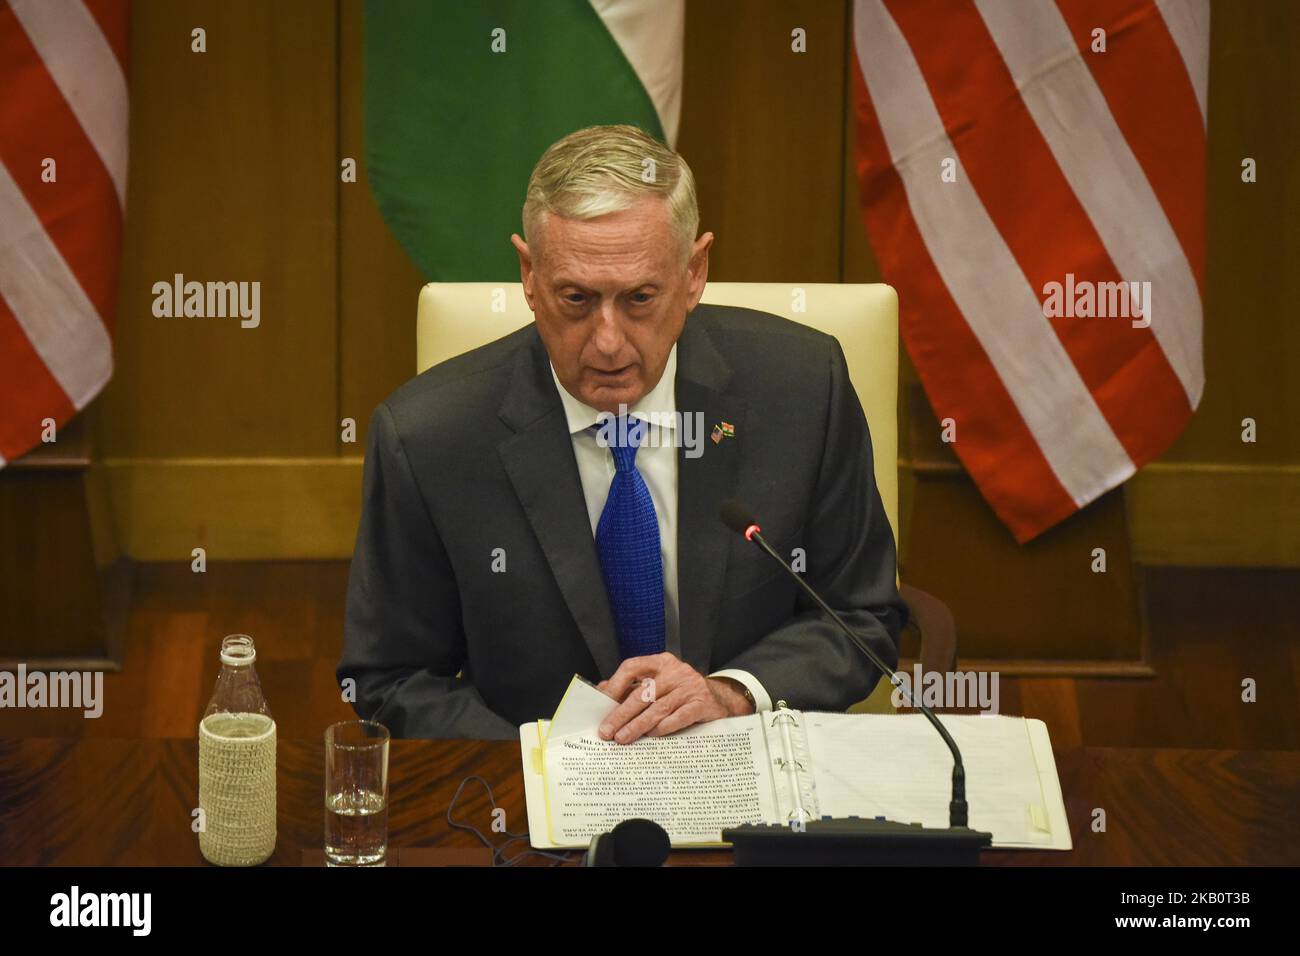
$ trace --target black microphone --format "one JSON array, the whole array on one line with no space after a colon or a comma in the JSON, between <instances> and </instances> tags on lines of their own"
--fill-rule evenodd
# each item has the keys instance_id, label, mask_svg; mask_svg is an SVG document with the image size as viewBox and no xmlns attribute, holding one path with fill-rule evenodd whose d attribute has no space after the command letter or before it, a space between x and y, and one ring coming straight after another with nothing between
<instances>
[{"instance_id":1,"label":"black microphone","mask_svg":"<svg viewBox=\"0 0 1300 956\"><path fill-rule=\"evenodd\" d=\"M669 854L671 846L667 833L660 825L646 819L629 819L619 823L608 833L599 834L592 839L583 863L584 867L661 867Z\"/></svg>"},{"instance_id":2,"label":"black microphone","mask_svg":"<svg viewBox=\"0 0 1300 956\"><path fill-rule=\"evenodd\" d=\"M950 805L950 830L920 831L942 837L958 836L961 844L971 843L964 837L978 833L968 829L968 808L965 793L965 772L959 748L947 730L930 709L915 698L894 672L860 635L850 628L816 591L767 543L753 514L740 502L728 498L720 507L720 518L725 525L753 543L784 568L800 587L835 623L851 641L892 684L903 692L911 705L922 713L938 732L950 750L954 761ZM926 854L925 841L916 839L920 834L912 827L910 848L936 861L953 862L976 862L979 846L991 843L991 834L979 833L983 840L974 846L974 859L968 852L944 857L944 847L937 840ZM884 829L870 826L880 821L862 821L864 831ZM948 850L969 850L972 846L949 845ZM842 823L837 829L836 839L846 838ZM899 824L887 824L892 828Z\"/></svg>"},{"instance_id":3,"label":"black microphone","mask_svg":"<svg viewBox=\"0 0 1300 956\"><path fill-rule=\"evenodd\" d=\"M732 530L749 538L748 529L753 528L756 532L760 529L754 518L747 508L739 502L733 499L728 499L721 504L720 511L720 517L723 523Z\"/></svg>"}]
</instances>

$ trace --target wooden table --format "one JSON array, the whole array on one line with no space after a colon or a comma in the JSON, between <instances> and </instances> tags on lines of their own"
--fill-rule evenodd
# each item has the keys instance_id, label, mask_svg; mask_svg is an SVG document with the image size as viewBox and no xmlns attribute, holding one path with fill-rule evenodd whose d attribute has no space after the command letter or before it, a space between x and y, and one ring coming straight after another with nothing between
<instances>
[{"instance_id":1,"label":"wooden table","mask_svg":"<svg viewBox=\"0 0 1300 956\"><path fill-rule=\"evenodd\" d=\"M1074 841L1072 852L986 851L981 859L986 865L1295 865L1300 862L1300 752L1089 748L1062 750L1056 758ZM204 865L190 821L197 802L197 742L192 739L0 738L0 863L8 865ZM445 818L450 799L463 778L477 774L490 783L512 833L527 831L519 746L511 742L393 741L390 757L390 853L399 865L487 861L473 835L452 829ZM296 866L320 860L323 829L323 742L279 741L278 843L270 864ZM469 784L455 814L499 841L505 837L491 832L490 805L482 785ZM670 862L688 865L729 865L730 851L678 851ZM1094 809L1105 810L1106 833L1093 832ZM509 852L527 849L521 840Z\"/></svg>"}]
</instances>

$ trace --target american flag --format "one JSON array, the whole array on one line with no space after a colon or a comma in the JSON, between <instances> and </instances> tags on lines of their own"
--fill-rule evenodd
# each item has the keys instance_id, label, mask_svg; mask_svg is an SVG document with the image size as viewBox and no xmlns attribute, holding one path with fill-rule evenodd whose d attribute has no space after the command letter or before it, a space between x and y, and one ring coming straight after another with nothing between
<instances>
[{"instance_id":1,"label":"american flag","mask_svg":"<svg viewBox=\"0 0 1300 956\"><path fill-rule=\"evenodd\" d=\"M951 425L954 450L990 505L1020 542L1029 540L1120 483L1167 448L1189 420L1203 393L1202 308L1205 274L1205 202L1209 0L855 0L853 38L858 171L864 219L885 278L899 291L901 333L937 416ZM1146 320L1053 312L1050 291L1067 283L1082 288L1116 288L1108 283L1151 283Z\"/></svg>"},{"instance_id":2,"label":"american flag","mask_svg":"<svg viewBox=\"0 0 1300 956\"><path fill-rule=\"evenodd\" d=\"M39 443L46 418L61 426L96 396L112 373L111 336L118 275L127 170L128 96L126 72L128 53L128 9L125 0L0 0L0 468Z\"/></svg>"}]
</instances>

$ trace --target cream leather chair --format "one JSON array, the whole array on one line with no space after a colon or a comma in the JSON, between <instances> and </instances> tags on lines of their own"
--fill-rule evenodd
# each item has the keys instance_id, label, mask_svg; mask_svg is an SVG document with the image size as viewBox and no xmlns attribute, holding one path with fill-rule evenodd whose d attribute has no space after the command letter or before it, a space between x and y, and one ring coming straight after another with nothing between
<instances>
[{"instance_id":1,"label":"cream leather chair","mask_svg":"<svg viewBox=\"0 0 1300 956\"><path fill-rule=\"evenodd\" d=\"M833 335L839 340L871 430L875 475L886 513L897 538L899 528L897 450L898 299L894 288L883 284L709 283L706 287L702 302L748 307L789 318ZM417 327L417 372L500 337L533 321L520 283L431 283L424 286L419 297ZM871 697L852 709L876 712L891 712L890 685L882 680Z\"/></svg>"}]
</instances>

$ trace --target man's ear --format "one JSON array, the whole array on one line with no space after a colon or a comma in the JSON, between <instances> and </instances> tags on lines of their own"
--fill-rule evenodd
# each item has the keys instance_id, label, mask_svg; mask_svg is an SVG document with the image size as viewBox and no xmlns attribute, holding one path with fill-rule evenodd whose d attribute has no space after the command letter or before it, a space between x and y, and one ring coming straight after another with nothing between
<instances>
[{"instance_id":1,"label":"man's ear","mask_svg":"<svg viewBox=\"0 0 1300 956\"><path fill-rule=\"evenodd\" d=\"M714 237L714 233L706 232L697 239L693 245L688 263L687 294L687 312L692 311L700 301L707 281L709 260L708 256Z\"/></svg>"},{"instance_id":2,"label":"man's ear","mask_svg":"<svg viewBox=\"0 0 1300 956\"><path fill-rule=\"evenodd\" d=\"M521 281L526 299L531 310L535 311L533 288L533 266L532 255L528 245L518 234L511 234L511 242L517 253L519 260Z\"/></svg>"}]
</instances>

